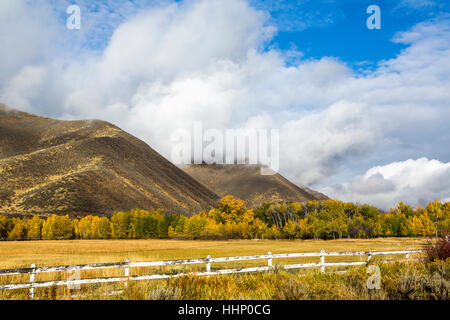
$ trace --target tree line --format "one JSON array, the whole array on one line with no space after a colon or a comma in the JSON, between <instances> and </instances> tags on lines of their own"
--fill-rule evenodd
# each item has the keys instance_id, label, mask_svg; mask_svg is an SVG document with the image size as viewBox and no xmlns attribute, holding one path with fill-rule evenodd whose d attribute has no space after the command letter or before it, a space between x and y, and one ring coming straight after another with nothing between
<instances>
[{"instance_id":1,"label":"tree line","mask_svg":"<svg viewBox=\"0 0 450 320\"><path fill-rule=\"evenodd\" d=\"M230 196L223 197L217 207L207 211L202 211L190 217L167 212L161 209L147 211L138 209L127 212L115 212L111 218L90 215L79 219L72 219L67 215L63 216L55 215L43 219L36 215L30 219L12 218L0 215L0 240L41 240L84 239L149 239L153 238L168 239L316 239L431 236L446 234L450 229L450 202L441 203L437 201L428 203L425 207L418 206L414 208L402 202L387 212L383 212L371 205L362 205L334 200L310 201L306 203L290 202L267 203L255 209L247 209L243 201Z\"/></svg>"}]
</instances>

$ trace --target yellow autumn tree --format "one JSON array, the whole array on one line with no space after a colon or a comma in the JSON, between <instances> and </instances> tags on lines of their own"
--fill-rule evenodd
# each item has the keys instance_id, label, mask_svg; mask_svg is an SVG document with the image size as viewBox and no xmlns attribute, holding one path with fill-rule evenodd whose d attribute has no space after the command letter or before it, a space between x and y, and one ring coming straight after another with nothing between
<instances>
[{"instance_id":1,"label":"yellow autumn tree","mask_svg":"<svg viewBox=\"0 0 450 320\"><path fill-rule=\"evenodd\" d=\"M91 231L93 235L93 238L100 239L109 239L111 236L111 223L108 218L104 217L100 217L96 216L92 221L92 226Z\"/></svg>"},{"instance_id":2,"label":"yellow autumn tree","mask_svg":"<svg viewBox=\"0 0 450 320\"><path fill-rule=\"evenodd\" d=\"M283 231L284 237L288 238L289 239L295 239L297 235L299 228L297 223L289 219L285 224L282 231Z\"/></svg>"},{"instance_id":3,"label":"yellow autumn tree","mask_svg":"<svg viewBox=\"0 0 450 320\"><path fill-rule=\"evenodd\" d=\"M92 229L94 217L95 216L89 215L79 220L76 227L76 233L80 239L93 239L95 238L94 233Z\"/></svg>"},{"instance_id":4,"label":"yellow autumn tree","mask_svg":"<svg viewBox=\"0 0 450 320\"><path fill-rule=\"evenodd\" d=\"M311 237L311 226L308 222L308 218L303 218L305 219L300 219L297 221L298 227L298 234L299 238L306 239L307 239Z\"/></svg>"},{"instance_id":5,"label":"yellow autumn tree","mask_svg":"<svg viewBox=\"0 0 450 320\"><path fill-rule=\"evenodd\" d=\"M435 230L433 221L430 219L426 213L423 214L417 216L413 216L411 220L409 221L409 225L410 235L415 236L432 236Z\"/></svg>"},{"instance_id":6,"label":"yellow autumn tree","mask_svg":"<svg viewBox=\"0 0 450 320\"><path fill-rule=\"evenodd\" d=\"M63 216L53 215L47 219L43 224L42 231L42 239L51 240L57 240L70 239L73 237L74 233L72 222L68 215Z\"/></svg>"},{"instance_id":7,"label":"yellow autumn tree","mask_svg":"<svg viewBox=\"0 0 450 320\"><path fill-rule=\"evenodd\" d=\"M218 206L217 218L218 218L220 222L224 223L227 221L232 221L237 222L241 220L243 215L245 214L247 210L245 206L243 201L239 199L235 199L232 195L228 195L223 197L220 202Z\"/></svg>"},{"instance_id":8,"label":"yellow autumn tree","mask_svg":"<svg viewBox=\"0 0 450 320\"><path fill-rule=\"evenodd\" d=\"M258 238L263 239L265 236L268 230L268 225L259 219L257 218L253 220L252 227L252 238Z\"/></svg>"},{"instance_id":9,"label":"yellow autumn tree","mask_svg":"<svg viewBox=\"0 0 450 320\"><path fill-rule=\"evenodd\" d=\"M223 237L221 230L221 223L217 223L214 219L208 218L206 218L206 224L200 236L204 239L218 239L222 237Z\"/></svg>"},{"instance_id":10,"label":"yellow autumn tree","mask_svg":"<svg viewBox=\"0 0 450 320\"><path fill-rule=\"evenodd\" d=\"M21 240L26 239L26 232L27 234L26 225L26 221L23 220L18 218L14 218L16 219L13 219L14 226L10 232L8 234L8 239L11 240Z\"/></svg>"},{"instance_id":11,"label":"yellow autumn tree","mask_svg":"<svg viewBox=\"0 0 450 320\"><path fill-rule=\"evenodd\" d=\"M207 218L200 215L194 215L187 220L183 230L185 235L190 238L195 239L199 239L203 234L203 232L208 222Z\"/></svg>"},{"instance_id":12,"label":"yellow autumn tree","mask_svg":"<svg viewBox=\"0 0 450 320\"><path fill-rule=\"evenodd\" d=\"M43 224L43 220L38 217L40 216L34 215L32 219L28 220L28 222L27 239L32 240L37 240L41 239L41 233Z\"/></svg>"}]
</instances>

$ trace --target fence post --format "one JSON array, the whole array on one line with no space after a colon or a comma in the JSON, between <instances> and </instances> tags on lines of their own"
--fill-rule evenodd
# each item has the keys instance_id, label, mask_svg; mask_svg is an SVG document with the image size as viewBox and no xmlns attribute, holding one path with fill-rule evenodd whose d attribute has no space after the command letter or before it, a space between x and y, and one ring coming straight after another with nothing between
<instances>
[{"instance_id":1,"label":"fence post","mask_svg":"<svg viewBox=\"0 0 450 320\"><path fill-rule=\"evenodd\" d=\"M321 267L320 270L321 272L325 272L325 251L322 249L320 253L321 253L321 259L320 263Z\"/></svg>"},{"instance_id":2,"label":"fence post","mask_svg":"<svg viewBox=\"0 0 450 320\"><path fill-rule=\"evenodd\" d=\"M268 260L268 265L269 269L273 267L272 258L272 252L268 252L269 257Z\"/></svg>"},{"instance_id":3,"label":"fence post","mask_svg":"<svg viewBox=\"0 0 450 320\"><path fill-rule=\"evenodd\" d=\"M125 277L127 277L128 278L125 283L125 287L127 287L129 279L130 271L130 260L128 257L126 260L125 273Z\"/></svg>"},{"instance_id":4,"label":"fence post","mask_svg":"<svg viewBox=\"0 0 450 320\"><path fill-rule=\"evenodd\" d=\"M408 253L406 255L406 259L409 259L411 249L410 251L410 248L407 248Z\"/></svg>"},{"instance_id":5,"label":"fence post","mask_svg":"<svg viewBox=\"0 0 450 320\"><path fill-rule=\"evenodd\" d=\"M211 271L211 263L210 261L211 257L209 254L207 257L206 271L209 272Z\"/></svg>"},{"instance_id":6,"label":"fence post","mask_svg":"<svg viewBox=\"0 0 450 320\"><path fill-rule=\"evenodd\" d=\"M35 269L36 265L35 264L31 264L31 266L30 266L32 269L30 273L30 281L31 285L30 287L29 298L32 299L34 298L34 284L33 284L35 281Z\"/></svg>"},{"instance_id":7,"label":"fence post","mask_svg":"<svg viewBox=\"0 0 450 320\"><path fill-rule=\"evenodd\" d=\"M374 250L370 249L368 254L367 263L369 263L372 257L372 253L373 251Z\"/></svg>"}]
</instances>

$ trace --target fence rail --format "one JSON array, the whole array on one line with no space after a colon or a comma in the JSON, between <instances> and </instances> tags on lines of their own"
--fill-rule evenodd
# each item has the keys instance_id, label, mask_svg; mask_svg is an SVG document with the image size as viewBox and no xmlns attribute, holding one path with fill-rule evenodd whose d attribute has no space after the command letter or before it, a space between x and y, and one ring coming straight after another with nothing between
<instances>
[{"instance_id":1,"label":"fence rail","mask_svg":"<svg viewBox=\"0 0 450 320\"><path fill-rule=\"evenodd\" d=\"M320 262L280 265L279 267L285 269L293 269L319 267L321 272L325 272L325 267L365 265L370 261L373 256L380 255L398 255L405 254L408 260L411 253L418 253L422 250L412 250L411 249L396 251L375 251L345 252L327 252L323 250L319 252L293 253L287 253L273 254L270 252L264 255L221 257L213 258L210 255L205 258L179 260L132 262L128 259L124 262L75 265L63 266L37 267L33 264L28 268L21 268L0 270L0 276L4 276L22 274L30 274L30 282L0 285L0 290L24 289L29 288L30 292L29 294L30 298L34 298L34 288L56 286L72 286L86 284L136 281L143 280L163 279L187 275L204 276L237 273L243 273L263 271L267 271L273 269L272 259L306 257L320 257ZM75 271L102 269L108 269L111 268L124 268L124 275L125 276L68 280L43 281L39 282L35 280L36 275L40 273ZM178 274L156 274L138 275L130 276L130 268L139 267L173 266L180 265L189 265L192 264L206 264L206 272L176 273ZM238 261L247 261L250 260L267 260L267 266L257 267L226 269L211 271L211 263ZM325 257L336 257L339 256L367 256L367 261L339 262L325 262Z\"/></svg>"}]
</instances>

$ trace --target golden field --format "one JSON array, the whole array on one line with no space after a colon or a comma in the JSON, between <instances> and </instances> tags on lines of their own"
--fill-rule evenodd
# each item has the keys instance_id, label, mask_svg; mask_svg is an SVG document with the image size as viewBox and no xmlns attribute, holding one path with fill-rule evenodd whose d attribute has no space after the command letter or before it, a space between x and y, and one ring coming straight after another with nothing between
<instances>
[{"instance_id":1,"label":"golden field","mask_svg":"<svg viewBox=\"0 0 450 320\"><path fill-rule=\"evenodd\" d=\"M124 261L128 258L132 261L168 260L198 258L203 258L209 255L213 257L265 254L269 251L273 253L303 252L334 251L365 251L371 249L375 251L388 250L422 249L429 242L425 239L413 238L381 238L377 239L305 240L242 240L220 241L154 240L92 240L0 242L0 269L27 267L34 263L38 266L47 266L115 262ZM36 289L36 299L135 299L146 298L149 288L157 286L156 290L164 290L167 282L160 280L132 282L127 288L121 283L83 285L81 290L70 290L66 287L40 288ZM159 267L153 268L131 268L131 275L187 271L205 271L205 264L196 265ZM124 269L112 269L86 270L81 272L81 278L123 276ZM212 263L212 269L258 266L267 265L267 260L222 263ZM28 289L0 291L0 299L28 299ZM36 281L43 281L68 279L71 273L59 272L57 273L41 273L36 276ZM318 262L318 257L304 258L274 259L274 265L292 263ZM0 284L27 282L30 276L29 275L0 276ZM251 279L258 282L263 275L249 275L236 276L219 276L218 281L232 281L223 279ZM330 257L325 261L365 261L365 255L356 257ZM317 270L309 269L286 274L289 279L296 274L317 274ZM126 289L119 295L108 296L106 293ZM404 255L396 258L378 256L371 260L404 258ZM271 288L270 294L277 291Z\"/></svg>"},{"instance_id":2,"label":"golden field","mask_svg":"<svg viewBox=\"0 0 450 320\"><path fill-rule=\"evenodd\" d=\"M427 244L427 240L422 238L378 238L376 239L351 239L329 240L235 240L221 241L181 240L85 240L49 241L22 241L0 242L0 269L23 267L28 267L32 263L41 266L80 264L124 261L127 257L132 261L167 260L197 258L204 258L208 255L215 257L265 254L269 251L276 253L303 252L314 252L322 250L329 251L365 251L371 249L375 251L390 250L421 249Z\"/></svg>"}]
</instances>

